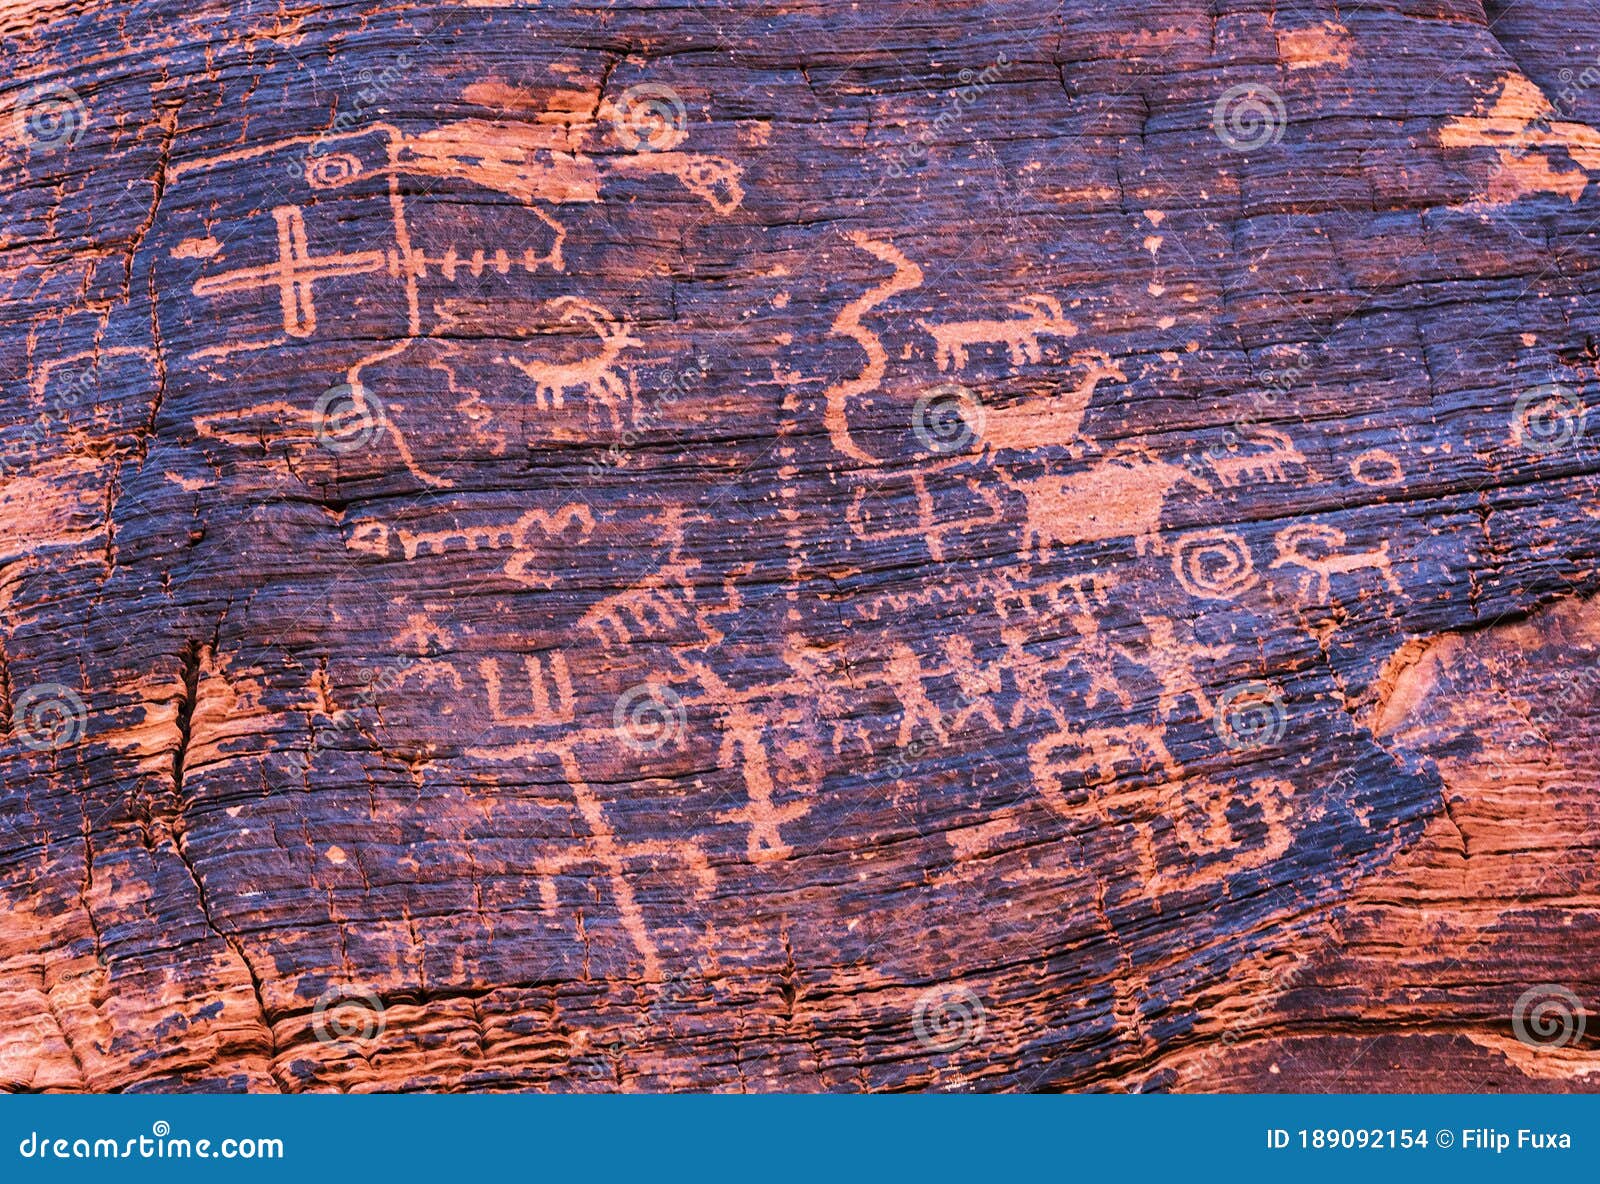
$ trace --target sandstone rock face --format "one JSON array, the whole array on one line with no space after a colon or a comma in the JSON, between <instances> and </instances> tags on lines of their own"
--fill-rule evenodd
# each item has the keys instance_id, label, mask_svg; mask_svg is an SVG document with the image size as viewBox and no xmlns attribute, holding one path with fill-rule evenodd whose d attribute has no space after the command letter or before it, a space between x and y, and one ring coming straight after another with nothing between
<instances>
[{"instance_id":1,"label":"sandstone rock face","mask_svg":"<svg viewBox=\"0 0 1600 1184\"><path fill-rule=\"evenodd\" d=\"M1600 422L1587 414L1599 380L1600 20L1591 4L1384 0L1360 5L1184 0L833 5L76 5L47 0L6 9L0 158L0 1082L16 1090L1590 1089L1600 1082L1600 871L1596 871Z\"/></svg>"}]
</instances>

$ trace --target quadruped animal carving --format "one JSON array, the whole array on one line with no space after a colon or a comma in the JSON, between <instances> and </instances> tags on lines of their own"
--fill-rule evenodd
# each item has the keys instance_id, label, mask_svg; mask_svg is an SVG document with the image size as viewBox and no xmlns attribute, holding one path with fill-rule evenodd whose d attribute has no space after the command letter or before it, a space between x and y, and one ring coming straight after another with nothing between
<instances>
[{"instance_id":1,"label":"quadruped animal carving","mask_svg":"<svg viewBox=\"0 0 1600 1184\"><path fill-rule=\"evenodd\" d=\"M692 193L704 200L718 214L729 214L742 204L745 194L742 184L742 170L723 158L673 151L661 152L644 152L629 156L610 157L608 168L617 173L665 174L676 178Z\"/></svg>"},{"instance_id":2,"label":"quadruped animal carving","mask_svg":"<svg viewBox=\"0 0 1600 1184\"><path fill-rule=\"evenodd\" d=\"M1314 594L1322 602L1331 597L1331 577L1368 569L1377 571L1391 592L1399 595L1403 591L1393 572L1389 557L1389 543L1386 539L1380 546L1366 551L1344 552L1347 541L1345 532L1339 528L1317 523L1300 523L1279 531L1274 540L1278 555L1271 563L1270 568L1300 567L1299 587L1302 596Z\"/></svg>"},{"instance_id":3,"label":"quadruped animal carving","mask_svg":"<svg viewBox=\"0 0 1600 1184\"><path fill-rule=\"evenodd\" d=\"M1318 480L1317 474L1287 434L1277 429L1260 427L1250 432L1245 441L1247 445L1255 445L1235 452L1208 453L1205 459L1223 488L1235 488L1249 481L1284 481L1292 467L1302 469L1309 480Z\"/></svg>"},{"instance_id":4,"label":"quadruped animal carving","mask_svg":"<svg viewBox=\"0 0 1600 1184\"><path fill-rule=\"evenodd\" d=\"M465 118L416 132L380 122L337 134L296 136L166 165L163 179L173 195L161 232L172 231L163 259L191 294L235 307L271 299L270 314L246 317L250 329L191 352L208 365L299 339L337 348L348 340L367 352L338 357L323 377L327 389L343 383L374 426L371 438L387 440L416 480L438 490L456 483L412 449L387 382L362 380L381 367L404 368L406 350L430 335L424 284L438 286L497 277L564 271L566 228L547 208L600 202L606 177L669 175L721 214L731 213L745 198L740 167L720 157L682 151L585 155L585 141L599 130L595 117L569 119L564 108L553 119L511 122ZM627 323L593 302L567 295L553 303L562 325L584 324L601 342L596 356L572 362L535 358L514 347L496 359L533 379L535 404L542 410L563 406L574 394L592 398L617 427L631 393L618 356L639 344ZM482 186L516 199L525 231L528 216L544 224L533 245L519 232L514 250L495 241L494 229L433 224L402 182L408 178ZM238 171L287 165L306 195L270 208L270 225L250 234L217 233L199 212L210 208L206 193L183 195L195 186L225 188ZM336 315L359 307L361 317L394 315L397 323L380 333L369 325L342 339ZM213 439L242 439L232 416L214 416ZM234 249L266 233L267 262L254 247ZM303 421L300 409L280 404L280 420ZM384 289L385 300L355 297L366 286ZM350 216L357 203L372 215Z\"/></svg>"},{"instance_id":5,"label":"quadruped animal carving","mask_svg":"<svg viewBox=\"0 0 1600 1184\"><path fill-rule=\"evenodd\" d=\"M972 347L1004 344L1013 366L1042 361L1041 337L1071 338L1078 333L1077 327L1065 319L1062 307L1056 299L1046 294L1033 294L1006 305L1022 315L1014 318L955 321L935 323L919 318L915 321L936 343L936 364L941 371L966 368Z\"/></svg>"},{"instance_id":6,"label":"quadruped animal carving","mask_svg":"<svg viewBox=\"0 0 1600 1184\"><path fill-rule=\"evenodd\" d=\"M991 456L1001 451L1036 449L1043 445L1070 445L1079 440L1082 421L1099 384L1105 380L1127 381L1127 376L1118 362L1101 350L1085 350L1073 354L1066 363L1071 367L1083 367L1084 375L1076 386L1059 392L1041 392L1038 396L1007 406L984 409L979 440L982 450Z\"/></svg>"},{"instance_id":7,"label":"quadruped animal carving","mask_svg":"<svg viewBox=\"0 0 1600 1184\"><path fill-rule=\"evenodd\" d=\"M1160 519L1166 497L1178 484L1187 483L1207 494L1214 493L1213 485L1180 466L1157 458L1140 446L1120 448L1083 472L1063 477L1045 476L1019 481L1003 469L997 471L1002 482L1025 497L1028 506L1022 539L1022 555L1047 562L1054 547L1132 537L1139 555L1159 546Z\"/></svg>"},{"instance_id":8,"label":"quadruped animal carving","mask_svg":"<svg viewBox=\"0 0 1600 1184\"><path fill-rule=\"evenodd\" d=\"M400 557L410 561L422 555L442 555L452 551L511 551L502 569L511 578L528 587L551 587L554 576L539 572L537 557L531 550L536 538L578 543L590 537L597 523L587 505L576 501L551 511L532 508L507 525L453 527L432 531L414 531L373 520L362 522L351 531L346 545L353 550L388 559L397 549Z\"/></svg>"},{"instance_id":9,"label":"quadruped animal carving","mask_svg":"<svg viewBox=\"0 0 1600 1184\"><path fill-rule=\"evenodd\" d=\"M640 344L630 331L631 327L598 305L577 297L560 297L550 303L562 325L583 324L596 336L601 346L593 355L574 362L536 361L510 354L499 355L496 360L514 367L533 381L535 407L541 410L563 407L568 393L585 394L605 407L615 427L621 427L621 405L632 395L627 380L615 370L619 358L627 350Z\"/></svg>"}]
</instances>

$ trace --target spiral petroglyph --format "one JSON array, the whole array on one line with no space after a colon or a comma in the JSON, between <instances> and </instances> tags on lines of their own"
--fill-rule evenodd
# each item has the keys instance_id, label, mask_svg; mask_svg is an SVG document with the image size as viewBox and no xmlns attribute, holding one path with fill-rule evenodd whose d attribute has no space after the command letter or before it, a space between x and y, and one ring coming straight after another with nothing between
<instances>
[{"instance_id":1,"label":"spiral petroglyph","mask_svg":"<svg viewBox=\"0 0 1600 1184\"><path fill-rule=\"evenodd\" d=\"M1208 599L1232 599L1251 588L1258 581L1249 544L1241 535L1230 531L1218 530L1184 535L1177 539L1173 548L1172 569L1181 586L1193 596Z\"/></svg>"}]
</instances>

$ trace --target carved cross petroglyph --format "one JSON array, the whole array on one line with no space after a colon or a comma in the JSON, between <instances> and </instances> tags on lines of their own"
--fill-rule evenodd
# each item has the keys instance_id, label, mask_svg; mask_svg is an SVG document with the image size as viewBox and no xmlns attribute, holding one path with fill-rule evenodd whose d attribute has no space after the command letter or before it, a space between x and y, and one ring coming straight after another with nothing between
<instances>
[{"instance_id":1,"label":"carved cross petroglyph","mask_svg":"<svg viewBox=\"0 0 1600 1184\"><path fill-rule=\"evenodd\" d=\"M194 294L209 297L264 288L278 288L285 332L294 337L308 337L316 331L316 314L313 289L316 282L337 277L351 276L380 271L386 264L386 253L376 250L344 254L315 256L310 253L302 209L288 204L272 210L277 228L278 259L275 264L242 268L197 280L193 287Z\"/></svg>"}]
</instances>

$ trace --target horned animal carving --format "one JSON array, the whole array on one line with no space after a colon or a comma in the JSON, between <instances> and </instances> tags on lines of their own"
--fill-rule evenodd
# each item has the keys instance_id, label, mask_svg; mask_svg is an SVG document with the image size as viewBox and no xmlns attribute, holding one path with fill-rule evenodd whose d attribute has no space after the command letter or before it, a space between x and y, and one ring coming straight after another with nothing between
<instances>
[{"instance_id":1,"label":"horned animal carving","mask_svg":"<svg viewBox=\"0 0 1600 1184\"><path fill-rule=\"evenodd\" d=\"M934 339L937 347L936 362L940 371L966 368L969 348L982 345L1006 345L1012 364L1037 363L1043 358L1039 338L1047 336L1070 338L1077 334L1076 326L1065 320L1062 307L1053 297L1036 293L1007 305L1023 315L1015 318L988 320L953 321L935 324L920 318L915 322Z\"/></svg>"},{"instance_id":2,"label":"horned animal carving","mask_svg":"<svg viewBox=\"0 0 1600 1184\"><path fill-rule=\"evenodd\" d=\"M631 326L597 305L576 297L561 297L551 302L550 307L558 312L561 325L585 324L600 341L600 349L589 357L573 362L532 361L512 355L502 355L498 360L516 368L533 381L535 405L540 410L563 407L568 393L586 394L605 406L616 424L620 426L620 405L630 394L627 382L614 368L621 354L629 348L640 344L630 333Z\"/></svg>"},{"instance_id":3,"label":"horned animal carving","mask_svg":"<svg viewBox=\"0 0 1600 1184\"><path fill-rule=\"evenodd\" d=\"M1080 439L1082 421L1098 385L1107 378L1127 382L1127 375L1116 361L1100 350L1086 350L1072 355L1067 364L1084 367L1084 376L1077 386L1007 406L984 409L979 433L983 450L990 454L1012 449L1025 451L1052 444L1070 445Z\"/></svg>"},{"instance_id":4,"label":"horned animal carving","mask_svg":"<svg viewBox=\"0 0 1600 1184\"><path fill-rule=\"evenodd\" d=\"M1206 459L1224 488L1237 487L1249 480L1284 481L1291 466L1305 471L1309 479L1315 480L1316 476L1307 459L1298 449L1286 433L1273 428L1256 428L1247 439L1259 448L1229 453L1211 453Z\"/></svg>"},{"instance_id":5,"label":"horned animal carving","mask_svg":"<svg viewBox=\"0 0 1600 1184\"><path fill-rule=\"evenodd\" d=\"M1331 590L1331 577L1369 568L1378 571L1390 591L1398 595L1402 590L1393 573L1390 563L1388 540L1372 550L1345 553L1346 537L1344 530L1323 524L1303 523L1288 527L1274 536L1278 557L1269 565L1274 569L1291 565L1303 569L1299 581L1301 595L1307 595L1314 591L1319 600L1328 600Z\"/></svg>"}]
</instances>

